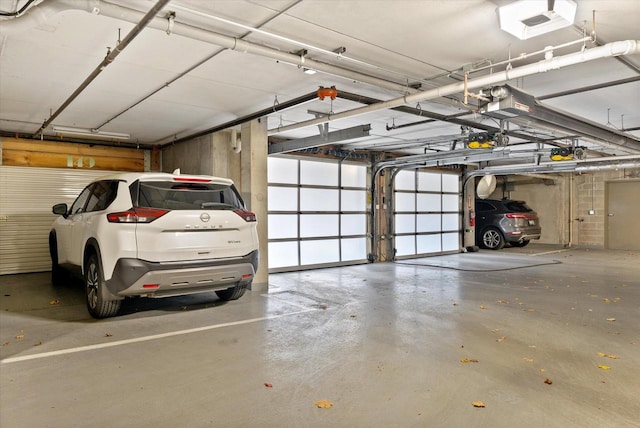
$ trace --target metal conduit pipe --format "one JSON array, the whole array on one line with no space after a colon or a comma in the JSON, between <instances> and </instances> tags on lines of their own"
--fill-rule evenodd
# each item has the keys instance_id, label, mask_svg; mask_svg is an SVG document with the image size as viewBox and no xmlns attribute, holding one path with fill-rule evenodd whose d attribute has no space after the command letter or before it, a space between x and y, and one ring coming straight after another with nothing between
<instances>
[{"instance_id":1,"label":"metal conduit pipe","mask_svg":"<svg viewBox=\"0 0 640 428\"><path fill-rule=\"evenodd\" d=\"M569 95L578 94L599 89L636 82L636 81L640 81L640 75L632 77L609 82L592 85L564 91L549 94L535 97L538 100L542 100L560 97Z\"/></svg>"},{"instance_id":2,"label":"metal conduit pipe","mask_svg":"<svg viewBox=\"0 0 640 428\"><path fill-rule=\"evenodd\" d=\"M407 106L400 106L390 109L393 110L441 121L470 127L487 131L498 131L499 127L480 123L465 119L459 118L466 115L470 112L463 112L451 115L447 115ZM383 102L382 100L371 97L338 90L338 97L363 104L371 105ZM543 143L548 143L546 139L535 137L515 131L509 131L509 135L515 137L534 142ZM420 122L403 125L406 126L411 126Z\"/></svg>"},{"instance_id":3,"label":"metal conduit pipe","mask_svg":"<svg viewBox=\"0 0 640 428\"><path fill-rule=\"evenodd\" d=\"M364 61L345 55L342 50L331 51L314 45L270 32L257 27L247 25L211 14L198 11L185 7L177 5L171 6L178 10L182 10L189 13L209 19L214 20L238 27L248 31L252 33L256 33L307 49L329 56L333 59L351 62L362 66L402 77L402 80L424 83L433 87L436 85L420 77L410 75ZM440 69L449 72L442 68L432 64L428 64L429 66Z\"/></svg>"},{"instance_id":4,"label":"metal conduit pipe","mask_svg":"<svg viewBox=\"0 0 640 428\"><path fill-rule=\"evenodd\" d=\"M225 49L219 49L203 59L192 65L169 80L162 85L141 98L118 113L114 116L111 117L95 128L99 129L129 111L135 107L153 96L162 90L166 89L170 85L177 81L220 54ZM259 27L263 26L285 13L290 9L301 2L303 0L296 0L296 1L278 12L278 13L272 16L260 23ZM239 37L242 39L252 33L248 32Z\"/></svg>"},{"instance_id":5,"label":"metal conduit pipe","mask_svg":"<svg viewBox=\"0 0 640 428\"><path fill-rule=\"evenodd\" d=\"M543 60L538 62L480 77L463 82L446 85L442 87L404 96L363 107L353 109L319 118L304 121L297 124L276 128L269 131L269 135L278 134L301 128L323 124L332 121L348 118L381 110L394 108L406 104L413 104L423 101L443 97L468 90L488 87L515 79L545 72L598 59L638 53L640 44L640 40L628 40L611 43L575 53Z\"/></svg>"},{"instance_id":6,"label":"metal conduit pipe","mask_svg":"<svg viewBox=\"0 0 640 428\"><path fill-rule=\"evenodd\" d=\"M34 138L39 136L45 128L51 124L80 94L107 66L113 62L116 58L129 44L151 21L156 15L170 0L158 0L156 4L149 10L126 36L114 49L110 51L104 59L82 83L64 102L40 127L34 135Z\"/></svg>"},{"instance_id":7,"label":"metal conduit pipe","mask_svg":"<svg viewBox=\"0 0 640 428\"><path fill-rule=\"evenodd\" d=\"M588 159L577 162L573 161L561 162L547 162L534 165L532 164L509 166L506 167L502 166L488 167L481 169L475 170L465 175L465 180L472 177L481 176L490 174L495 175L509 175L527 173L546 174L564 172L578 172L595 171L617 169L636 169L640 168L640 155L630 155L626 156L616 156L613 160L605 158L599 159Z\"/></svg>"},{"instance_id":8,"label":"metal conduit pipe","mask_svg":"<svg viewBox=\"0 0 640 428\"><path fill-rule=\"evenodd\" d=\"M377 86L402 93L409 93L418 91L404 84L397 83L366 74L349 70L326 63L305 58L298 55L282 51L253 43L234 37L199 28L180 21L179 15L175 17L172 33L192 39L216 45L231 50L258 55L291 65L313 69L328 74ZM10 34L17 31L23 31L42 24L55 14L66 11L77 10L135 23L141 20L144 14L140 11L99 0L78 1L74 0L50 0L33 7L22 16L13 20L3 21L0 27L0 34ZM157 30L166 31L168 19L157 17L150 22L148 26Z\"/></svg>"},{"instance_id":9,"label":"metal conduit pipe","mask_svg":"<svg viewBox=\"0 0 640 428\"><path fill-rule=\"evenodd\" d=\"M285 102L278 103L271 107L250 114L221 124L175 140L169 143L160 145L161 148L171 145L183 142L210 134L260 118L272 113L280 111L308 102L317 98L317 90L303 95Z\"/></svg>"}]
</instances>

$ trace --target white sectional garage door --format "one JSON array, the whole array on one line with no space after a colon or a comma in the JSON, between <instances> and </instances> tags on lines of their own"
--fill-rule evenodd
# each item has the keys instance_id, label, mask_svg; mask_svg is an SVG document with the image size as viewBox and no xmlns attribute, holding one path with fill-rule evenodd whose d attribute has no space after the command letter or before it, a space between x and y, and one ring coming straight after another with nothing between
<instances>
[{"instance_id":1,"label":"white sectional garage door","mask_svg":"<svg viewBox=\"0 0 640 428\"><path fill-rule=\"evenodd\" d=\"M36 272L50 270L50 258L48 250L48 235L55 217L51 212L52 206L57 203L71 203L83 188L95 178L109 174L109 171L5 166L0 166L0 275L7 274Z\"/></svg>"},{"instance_id":2,"label":"white sectional garage door","mask_svg":"<svg viewBox=\"0 0 640 428\"><path fill-rule=\"evenodd\" d=\"M367 170L366 165L270 157L268 161L268 194L269 268L271 272L277 272L322 266L330 266L366 262L367 256L367 225L368 221L366 184Z\"/></svg>"},{"instance_id":3,"label":"white sectional garage door","mask_svg":"<svg viewBox=\"0 0 640 428\"><path fill-rule=\"evenodd\" d=\"M459 186L459 175L450 173L428 172L413 170L406 170L398 172L394 181L394 241L397 258L404 258L453 252L458 252L461 246L460 237L461 207Z\"/></svg>"}]
</instances>

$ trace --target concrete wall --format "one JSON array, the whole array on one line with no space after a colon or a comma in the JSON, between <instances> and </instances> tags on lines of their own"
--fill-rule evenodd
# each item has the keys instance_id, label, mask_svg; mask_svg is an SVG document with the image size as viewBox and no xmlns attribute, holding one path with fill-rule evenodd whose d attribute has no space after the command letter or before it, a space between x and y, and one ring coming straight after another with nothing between
<instances>
[{"instance_id":1,"label":"concrete wall","mask_svg":"<svg viewBox=\"0 0 640 428\"><path fill-rule=\"evenodd\" d=\"M609 171L597 171L579 174L555 174L533 179L523 176L511 176L507 178L510 190L503 190L503 177L498 177L498 185L491 198L500 199L504 197L526 201L529 206L538 212L543 233L538 243L567 245L590 248L605 248L605 227L606 223L605 200L605 182L640 178L640 170L611 170ZM554 179L554 184L550 185L546 177ZM588 214L592 209L595 214Z\"/></svg>"},{"instance_id":2,"label":"concrete wall","mask_svg":"<svg viewBox=\"0 0 640 428\"><path fill-rule=\"evenodd\" d=\"M213 158L212 153L213 147L211 134L193 140L169 146L162 149L162 172L170 172L179 168L183 174L196 174L213 175Z\"/></svg>"},{"instance_id":3,"label":"concrete wall","mask_svg":"<svg viewBox=\"0 0 640 428\"><path fill-rule=\"evenodd\" d=\"M498 177L498 182L496 190L490 198L498 199L507 198L526 201L528 205L538 213L542 230L541 238L537 243L566 245L569 241L569 231L568 218L565 214L569 209L568 177L560 174L554 174L541 178L526 176L518 176ZM507 181L506 191L504 184L505 177Z\"/></svg>"},{"instance_id":4,"label":"concrete wall","mask_svg":"<svg viewBox=\"0 0 640 428\"><path fill-rule=\"evenodd\" d=\"M239 138L233 142L231 138L231 131L222 131L217 133L201 137L182 143L165 147L162 151L162 172L171 172L177 168L184 174L196 174L209 175L230 178L235 182L237 187L240 188L241 180L241 153L233 149L239 142Z\"/></svg>"},{"instance_id":5,"label":"concrete wall","mask_svg":"<svg viewBox=\"0 0 640 428\"><path fill-rule=\"evenodd\" d=\"M609 181L620 181L640 178L640 170L611 170L580 174L573 177L574 188L573 235L573 241L575 245L596 248L605 248L605 228L607 216L606 203L605 183ZM630 198L636 198L640 195L629 195ZM591 209L595 214L589 214Z\"/></svg>"}]
</instances>

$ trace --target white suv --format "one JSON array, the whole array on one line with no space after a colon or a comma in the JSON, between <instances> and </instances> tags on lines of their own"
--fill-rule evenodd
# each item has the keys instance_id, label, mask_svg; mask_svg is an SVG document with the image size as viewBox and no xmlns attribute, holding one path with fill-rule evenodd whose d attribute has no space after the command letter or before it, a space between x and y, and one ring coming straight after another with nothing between
<instances>
[{"instance_id":1,"label":"white suv","mask_svg":"<svg viewBox=\"0 0 640 428\"><path fill-rule=\"evenodd\" d=\"M49 244L52 263L52 280L54 284L61 282L67 270L73 270L84 278L88 311L93 317L102 318L116 315L123 299L130 296L163 297L213 291L223 300L234 300L240 298L251 284L258 267L258 241L255 214L246 210L244 203L231 180L209 176L180 175L177 171L173 174L159 173L129 173L113 175L95 180L83 190L70 208L65 203L53 206L53 213L61 216L54 222L49 238Z\"/></svg>"}]
</instances>

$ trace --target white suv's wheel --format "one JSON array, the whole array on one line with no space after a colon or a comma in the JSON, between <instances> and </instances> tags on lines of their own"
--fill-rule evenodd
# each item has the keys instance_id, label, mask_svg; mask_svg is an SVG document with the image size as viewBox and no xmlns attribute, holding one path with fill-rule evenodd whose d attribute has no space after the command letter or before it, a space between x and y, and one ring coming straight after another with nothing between
<instances>
[{"instance_id":1,"label":"white suv's wheel","mask_svg":"<svg viewBox=\"0 0 640 428\"><path fill-rule=\"evenodd\" d=\"M224 290L219 290L215 292L221 300L227 301L236 300L243 296L246 290L247 286L243 284Z\"/></svg>"},{"instance_id":2,"label":"white suv's wheel","mask_svg":"<svg viewBox=\"0 0 640 428\"><path fill-rule=\"evenodd\" d=\"M102 290L105 285L102 277L100 265L96 255L91 255L88 260L85 269L85 285L87 308L91 315L96 318L105 318L115 315L118 311L121 304L121 300L105 300L102 296Z\"/></svg>"}]
</instances>

